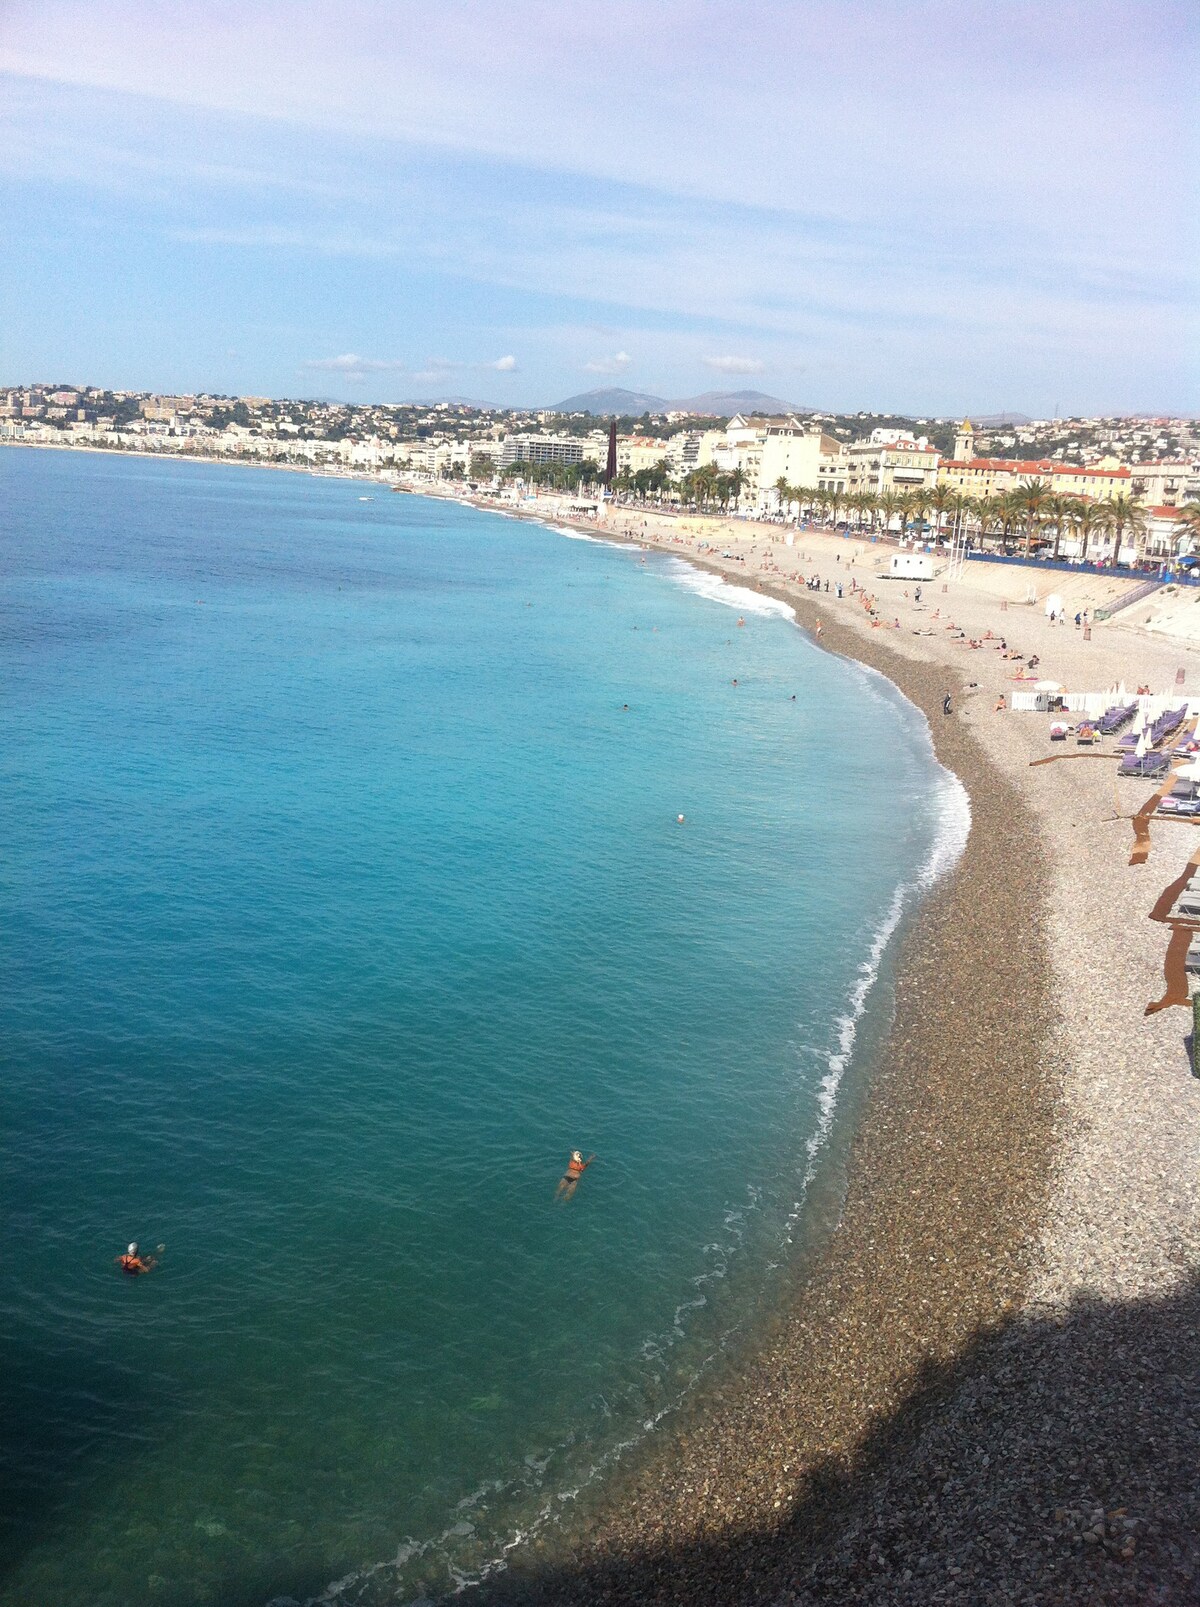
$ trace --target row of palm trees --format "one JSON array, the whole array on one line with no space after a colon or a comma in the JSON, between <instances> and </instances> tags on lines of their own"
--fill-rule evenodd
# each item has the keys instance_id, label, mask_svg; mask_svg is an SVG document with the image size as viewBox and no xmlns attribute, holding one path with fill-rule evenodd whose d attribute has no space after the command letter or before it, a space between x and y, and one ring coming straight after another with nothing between
<instances>
[{"instance_id":1,"label":"row of palm trees","mask_svg":"<svg viewBox=\"0 0 1200 1607\"><path fill-rule=\"evenodd\" d=\"M1115 562L1123 544L1138 549L1148 521L1144 507L1124 491L1099 501L1058 495L1049 482L1039 479L1025 481L1007 492L971 498L945 484L902 491L892 488L880 492L844 493L822 487L812 488L790 486L782 477L774 486L780 507L836 524L844 519L864 531L916 528L923 531L927 522L935 535L956 529L969 537L997 539L1008 552L1021 543L1027 555L1035 543L1051 545L1051 555L1057 559L1063 539L1075 540L1082 560L1097 546L1109 550ZM1200 539L1200 511L1193 507L1181 515L1179 532Z\"/></svg>"},{"instance_id":2,"label":"row of palm trees","mask_svg":"<svg viewBox=\"0 0 1200 1607\"><path fill-rule=\"evenodd\" d=\"M930 528L938 537L953 529L969 538L997 540L1006 551L1048 544L1057 560L1063 539L1076 543L1079 558L1086 560L1090 551L1107 553L1115 563L1123 546L1132 546L1139 557L1147 520L1145 509L1125 491L1097 501L1057 494L1046 479L1027 480L1007 492L970 497L946 484L902 490L891 488L878 492L847 493L830 488L792 486L782 476L774 485L779 509L835 525L845 521L862 533ZM674 482L665 459L654 466L616 476L614 490L701 509L718 506L725 510L738 502L746 482L740 467L726 473L707 463ZM503 473L571 490L599 479L598 466L590 461L575 466L514 464ZM1182 509L1176 527L1177 538L1189 537L1200 550L1200 503Z\"/></svg>"}]
</instances>

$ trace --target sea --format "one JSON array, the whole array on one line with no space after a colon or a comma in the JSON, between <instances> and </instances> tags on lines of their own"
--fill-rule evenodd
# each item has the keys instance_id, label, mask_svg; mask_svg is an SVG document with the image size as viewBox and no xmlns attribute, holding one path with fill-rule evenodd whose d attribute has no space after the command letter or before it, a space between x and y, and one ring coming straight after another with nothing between
<instances>
[{"instance_id":1,"label":"sea","mask_svg":"<svg viewBox=\"0 0 1200 1607\"><path fill-rule=\"evenodd\" d=\"M0 1605L72 1607L382 1607L464 1593L534 1541L551 1558L564 1512L602 1503L613 1472L655 1445L787 1294L792 1269L836 1216L850 1115L888 1022L895 935L961 849L970 823L965 793L935 759L924 717L878 674L817 648L783 603L689 567L681 559L366 481L134 456L0 449L0 1139L7 1244L0 1266ZM596 1157L569 1201L555 1195L572 1148ZM158 1266L130 1278L114 1262L133 1240Z\"/></svg>"}]
</instances>

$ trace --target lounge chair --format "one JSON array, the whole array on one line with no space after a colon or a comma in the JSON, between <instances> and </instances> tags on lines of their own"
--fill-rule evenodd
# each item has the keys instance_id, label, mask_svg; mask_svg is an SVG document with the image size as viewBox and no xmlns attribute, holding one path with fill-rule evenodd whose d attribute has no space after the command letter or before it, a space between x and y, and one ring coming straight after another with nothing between
<instances>
[{"instance_id":1,"label":"lounge chair","mask_svg":"<svg viewBox=\"0 0 1200 1607\"><path fill-rule=\"evenodd\" d=\"M1126 753L1118 770L1118 776L1136 779L1151 779L1162 776L1168 769L1170 762L1169 754L1149 751L1140 757L1135 753Z\"/></svg>"}]
</instances>

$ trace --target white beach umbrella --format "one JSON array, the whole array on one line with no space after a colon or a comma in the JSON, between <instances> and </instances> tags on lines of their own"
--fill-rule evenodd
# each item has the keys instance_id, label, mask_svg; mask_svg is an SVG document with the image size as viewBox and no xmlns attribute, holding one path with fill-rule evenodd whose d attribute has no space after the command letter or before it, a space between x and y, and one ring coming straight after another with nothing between
<instances>
[{"instance_id":1,"label":"white beach umbrella","mask_svg":"<svg viewBox=\"0 0 1200 1607\"><path fill-rule=\"evenodd\" d=\"M1200 782L1200 760L1196 760L1183 766L1176 774L1176 779L1194 782Z\"/></svg>"},{"instance_id":2,"label":"white beach umbrella","mask_svg":"<svg viewBox=\"0 0 1200 1607\"><path fill-rule=\"evenodd\" d=\"M1039 680L1035 685L1034 690L1040 692L1062 692L1064 689L1061 683L1050 680Z\"/></svg>"},{"instance_id":3,"label":"white beach umbrella","mask_svg":"<svg viewBox=\"0 0 1200 1607\"><path fill-rule=\"evenodd\" d=\"M1144 709L1139 705L1133 724L1132 729L1135 734L1141 733L1145 729L1146 723L1146 715Z\"/></svg>"}]
</instances>

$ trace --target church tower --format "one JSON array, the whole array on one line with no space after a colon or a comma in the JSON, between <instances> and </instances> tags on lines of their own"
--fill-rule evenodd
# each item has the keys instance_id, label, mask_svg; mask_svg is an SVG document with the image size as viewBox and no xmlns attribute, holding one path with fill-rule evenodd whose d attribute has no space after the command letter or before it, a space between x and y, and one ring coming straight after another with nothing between
<instances>
[{"instance_id":1,"label":"church tower","mask_svg":"<svg viewBox=\"0 0 1200 1607\"><path fill-rule=\"evenodd\" d=\"M954 461L971 461L976 455L974 428L969 418L965 418L956 433L954 443Z\"/></svg>"}]
</instances>

